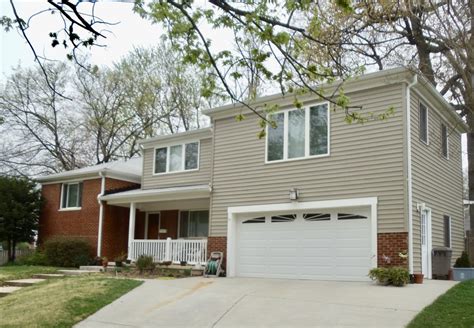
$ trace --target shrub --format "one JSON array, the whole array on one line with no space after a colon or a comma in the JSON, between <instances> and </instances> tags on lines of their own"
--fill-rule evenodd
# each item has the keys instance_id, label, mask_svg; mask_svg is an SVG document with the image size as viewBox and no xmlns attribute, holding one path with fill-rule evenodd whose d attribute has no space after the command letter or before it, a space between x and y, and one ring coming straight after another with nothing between
<instances>
[{"instance_id":1,"label":"shrub","mask_svg":"<svg viewBox=\"0 0 474 328\"><path fill-rule=\"evenodd\" d=\"M471 266L471 264L467 252L463 251L461 256L460 257L456 259L456 261L454 265L455 268L470 268Z\"/></svg>"},{"instance_id":2,"label":"shrub","mask_svg":"<svg viewBox=\"0 0 474 328\"><path fill-rule=\"evenodd\" d=\"M44 248L47 261L49 265L64 267L78 267L82 265L87 265L90 261L91 248L85 240L77 238L63 237L51 239L44 244Z\"/></svg>"},{"instance_id":3,"label":"shrub","mask_svg":"<svg viewBox=\"0 0 474 328\"><path fill-rule=\"evenodd\" d=\"M48 263L45 253L38 250L36 250L30 254L19 257L16 262L21 265L47 265Z\"/></svg>"},{"instance_id":4,"label":"shrub","mask_svg":"<svg viewBox=\"0 0 474 328\"><path fill-rule=\"evenodd\" d=\"M153 257L152 256L142 255L140 256L139 256L136 262L136 265L138 269L140 272L141 273L146 270L151 271L152 271L155 269L156 265L153 261Z\"/></svg>"},{"instance_id":5,"label":"shrub","mask_svg":"<svg viewBox=\"0 0 474 328\"><path fill-rule=\"evenodd\" d=\"M406 285L409 281L409 273L407 269L399 267L391 267L387 268L375 268L369 271L369 277L373 280L377 280L378 283L382 285L391 285L400 287Z\"/></svg>"}]
</instances>

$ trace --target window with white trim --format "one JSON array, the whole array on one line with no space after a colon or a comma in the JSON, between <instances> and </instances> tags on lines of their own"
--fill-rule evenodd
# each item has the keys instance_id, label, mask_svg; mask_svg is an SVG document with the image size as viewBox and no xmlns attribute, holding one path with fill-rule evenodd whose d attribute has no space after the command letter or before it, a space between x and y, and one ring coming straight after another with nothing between
<instances>
[{"instance_id":1,"label":"window with white trim","mask_svg":"<svg viewBox=\"0 0 474 328\"><path fill-rule=\"evenodd\" d=\"M83 182L75 182L73 183L66 183L62 184L61 193L61 209L72 208L80 208L82 205L82 198Z\"/></svg>"},{"instance_id":2,"label":"window with white trim","mask_svg":"<svg viewBox=\"0 0 474 328\"><path fill-rule=\"evenodd\" d=\"M445 124L441 124L441 140L442 150L442 154L445 158L449 158L449 143L448 130L446 125Z\"/></svg>"},{"instance_id":3,"label":"window with white trim","mask_svg":"<svg viewBox=\"0 0 474 328\"><path fill-rule=\"evenodd\" d=\"M179 238L208 237L209 223L209 211L205 210L199 211L180 211Z\"/></svg>"},{"instance_id":4,"label":"window with white trim","mask_svg":"<svg viewBox=\"0 0 474 328\"><path fill-rule=\"evenodd\" d=\"M444 230L444 246L450 248L451 248L451 217L447 215L445 215L443 216Z\"/></svg>"},{"instance_id":5,"label":"window with white trim","mask_svg":"<svg viewBox=\"0 0 474 328\"><path fill-rule=\"evenodd\" d=\"M180 144L163 147L155 148L155 157L154 174L159 174L171 172L187 171L192 170L197 170L199 166L199 142L194 142L190 143Z\"/></svg>"},{"instance_id":6,"label":"window with white trim","mask_svg":"<svg viewBox=\"0 0 474 328\"><path fill-rule=\"evenodd\" d=\"M306 107L301 109L294 109L271 114L267 117L275 123L275 127L269 126L267 130L266 144L267 156L267 162L306 158L329 154L329 122L328 103Z\"/></svg>"},{"instance_id":7,"label":"window with white trim","mask_svg":"<svg viewBox=\"0 0 474 328\"><path fill-rule=\"evenodd\" d=\"M428 110L426 106L421 103L420 102L419 109L419 137L421 141L427 144L428 144Z\"/></svg>"}]
</instances>

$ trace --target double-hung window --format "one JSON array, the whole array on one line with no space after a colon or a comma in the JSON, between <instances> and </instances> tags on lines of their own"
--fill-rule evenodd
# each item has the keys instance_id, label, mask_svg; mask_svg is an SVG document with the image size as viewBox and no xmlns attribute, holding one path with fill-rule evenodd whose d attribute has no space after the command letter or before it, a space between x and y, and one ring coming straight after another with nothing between
<instances>
[{"instance_id":1,"label":"double-hung window","mask_svg":"<svg viewBox=\"0 0 474 328\"><path fill-rule=\"evenodd\" d=\"M329 120L328 103L311 106L300 109L296 109L279 112L269 115L268 119L274 122L274 126L268 126L267 131L266 149L267 153L266 161L269 162L305 158L325 155L329 155Z\"/></svg>"},{"instance_id":2,"label":"double-hung window","mask_svg":"<svg viewBox=\"0 0 474 328\"><path fill-rule=\"evenodd\" d=\"M419 111L419 134L420 140L426 144L428 144L429 137L428 134L428 108L420 102Z\"/></svg>"},{"instance_id":3,"label":"double-hung window","mask_svg":"<svg viewBox=\"0 0 474 328\"><path fill-rule=\"evenodd\" d=\"M447 126L445 124L441 124L441 140L442 150L442 154L447 160L449 157L449 139Z\"/></svg>"},{"instance_id":4,"label":"double-hung window","mask_svg":"<svg viewBox=\"0 0 474 328\"><path fill-rule=\"evenodd\" d=\"M199 166L199 142L192 142L190 143L180 144L156 148L155 151L155 158L154 173L159 174L171 172L187 171L192 170L197 170Z\"/></svg>"},{"instance_id":5,"label":"double-hung window","mask_svg":"<svg viewBox=\"0 0 474 328\"><path fill-rule=\"evenodd\" d=\"M181 238L204 237L208 237L209 223L209 211L205 210L199 211L180 211L179 237Z\"/></svg>"},{"instance_id":6,"label":"double-hung window","mask_svg":"<svg viewBox=\"0 0 474 328\"><path fill-rule=\"evenodd\" d=\"M73 183L66 183L62 184L61 201L61 209L66 209L81 208L82 204L82 196L83 182L75 182Z\"/></svg>"}]
</instances>

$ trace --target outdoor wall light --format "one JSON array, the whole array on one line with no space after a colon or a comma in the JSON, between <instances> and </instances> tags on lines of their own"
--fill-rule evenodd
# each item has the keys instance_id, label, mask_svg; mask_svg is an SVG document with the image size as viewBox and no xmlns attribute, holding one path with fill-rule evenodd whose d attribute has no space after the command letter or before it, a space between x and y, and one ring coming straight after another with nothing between
<instances>
[{"instance_id":1,"label":"outdoor wall light","mask_svg":"<svg viewBox=\"0 0 474 328\"><path fill-rule=\"evenodd\" d=\"M295 201L297 200L299 196L298 189L294 188L293 188L289 190L289 197L291 201Z\"/></svg>"}]
</instances>

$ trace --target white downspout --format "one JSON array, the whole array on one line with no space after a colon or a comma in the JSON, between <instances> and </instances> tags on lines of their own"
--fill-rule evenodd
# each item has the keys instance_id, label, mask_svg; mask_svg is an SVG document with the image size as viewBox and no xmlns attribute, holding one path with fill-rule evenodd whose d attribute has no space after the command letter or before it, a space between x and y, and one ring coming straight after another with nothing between
<instances>
[{"instance_id":1,"label":"white downspout","mask_svg":"<svg viewBox=\"0 0 474 328\"><path fill-rule=\"evenodd\" d=\"M413 207L412 192L412 160L411 137L411 97L410 92L412 87L418 83L418 79L416 74L415 74L411 83L407 85L406 98L406 111L407 119L406 117L407 131L407 167L408 201L408 253L409 273L413 275L413 212L412 205Z\"/></svg>"},{"instance_id":2,"label":"white downspout","mask_svg":"<svg viewBox=\"0 0 474 328\"><path fill-rule=\"evenodd\" d=\"M97 198L99 205L99 214L98 233L97 252L97 256L101 258L102 242L103 223L104 207L102 201L100 200L101 196L103 196L105 192L105 176L103 171L99 172L99 174L101 177L101 191Z\"/></svg>"}]
</instances>

